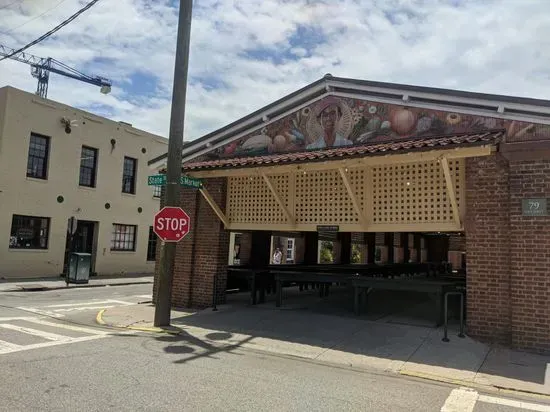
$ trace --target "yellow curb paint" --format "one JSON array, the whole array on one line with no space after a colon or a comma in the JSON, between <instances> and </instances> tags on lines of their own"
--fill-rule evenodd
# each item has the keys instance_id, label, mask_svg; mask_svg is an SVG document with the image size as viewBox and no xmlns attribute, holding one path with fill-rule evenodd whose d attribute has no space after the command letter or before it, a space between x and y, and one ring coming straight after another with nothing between
<instances>
[{"instance_id":1,"label":"yellow curb paint","mask_svg":"<svg viewBox=\"0 0 550 412\"><path fill-rule=\"evenodd\" d=\"M120 328L139 331L153 333L164 333L176 335L180 334L183 330L170 330L154 327L151 328L147 327L127 326L112 324L108 324L103 320L103 316L106 309L101 309L98 313L96 317L96 323L101 325L108 326L115 328Z\"/></svg>"},{"instance_id":2,"label":"yellow curb paint","mask_svg":"<svg viewBox=\"0 0 550 412\"><path fill-rule=\"evenodd\" d=\"M103 314L105 311L105 309L103 309L99 311L96 317L96 323L100 324L101 325L106 325L106 324L103 320Z\"/></svg>"},{"instance_id":3,"label":"yellow curb paint","mask_svg":"<svg viewBox=\"0 0 550 412\"><path fill-rule=\"evenodd\" d=\"M515 395L521 394L523 396L546 400L550 400L550 395L534 392L510 389L502 388L487 384L482 384L469 381L447 378L438 375L434 375L426 373L407 371L399 371L399 374L406 376L414 377L424 379L453 384L459 386L463 386L480 389L490 392Z\"/></svg>"}]
</instances>

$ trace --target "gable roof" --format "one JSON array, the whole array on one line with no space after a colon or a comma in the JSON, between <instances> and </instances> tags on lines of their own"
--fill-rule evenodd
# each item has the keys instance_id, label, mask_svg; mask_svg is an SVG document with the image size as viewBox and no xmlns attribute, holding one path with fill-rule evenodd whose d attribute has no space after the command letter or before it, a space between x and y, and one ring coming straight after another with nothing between
<instances>
[{"instance_id":1,"label":"gable roof","mask_svg":"<svg viewBox=\"0 0 550 412\"><path fill-rule=\"evenodd\" d=\"M243 135L277 120L304 105L329 95L357 98L394 104L429 108L517 120L550 124L550 101L538 99L462 91L457 90L390 83L335 77L329 74L322 78L248 115L197 139L186 143L182 153L184 163L226 144ZM154 168L162 167L166 161L167 153L150 160L149 165Z\"/></svg>"}]
</instances>

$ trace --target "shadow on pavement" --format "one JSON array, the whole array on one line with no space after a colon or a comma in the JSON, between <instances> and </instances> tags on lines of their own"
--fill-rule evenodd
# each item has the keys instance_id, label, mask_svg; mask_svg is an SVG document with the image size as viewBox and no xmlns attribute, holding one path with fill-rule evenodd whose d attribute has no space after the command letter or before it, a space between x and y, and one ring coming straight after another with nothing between
<instances>
[{"instance_id":1,"label":"shadow on pavement","mask_svg":"<svg viewBox=\"0 0 550 412\"><path fill-rule=\"evenodd\" d=\"M372 293L366 313L356 317L352 310L352 298L346 290L335 288L328 298L320 298L317 291L298 292L297 288L287 288L285 292L285 299L281 308L276 308L273 295L268 296L267 303L251 306L248 293L229 295L227 305L222 305L219 311L214 312L210 309L172 320L179 326L201 328L211 332L197 339L188 335L178 336L182 344L188 343L203 349L204 353L194 357L209 356L221 351L230 351L240 346L251 348L266 349L276 352L354 366L376 367L388 371L405 371L421 374L448 375L451 368L454 379L483 382L483 377L496 376L511 380L508 387L513 387L514 379L550 387L550 357L512 351L505 348L492 347L467 337L463 339L457 337L458 329L456 320L451 322L449 333L450 342L442 342L443 333L441 328L435 328L435 304L424 295L392 293ZM223 349L208 342L225 342ZM178 363L188 362L194 358L185 358ZM453 313L459 312L455 305Z\"/></svg>"}]
</instances>

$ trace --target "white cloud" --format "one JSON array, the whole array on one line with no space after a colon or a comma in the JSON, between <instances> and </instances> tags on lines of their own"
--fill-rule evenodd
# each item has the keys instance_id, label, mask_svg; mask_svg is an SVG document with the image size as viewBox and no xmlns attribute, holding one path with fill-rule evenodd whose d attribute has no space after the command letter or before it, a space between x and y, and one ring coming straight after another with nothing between
<instances>
[{"instance_id":1,"label":"white cloud","mask_svg":"<svg viewBox=\"0 0 550 412\"><path fill-rule=\"evenodd\" d=\"M550 95L550 19L550 3L546 0L345 0L323 1L297 0L195 0L190 67L186 119L186 139L193 139L235 120L329 73L338 76L439 87L448 87L482 92L546 98ZM50 39L28 50L33 54L52 57L83 71L108 77L114 80L113 94L102 96L96 88L61 76L51 75L49 98L82 108L97 107L117 120L128 121L138 127L168 136L177 15L169 0L118 0L100 2ZM0 10L0 44L18 47L46 32L85 4L85 0L68 0L42 17L24 24L58 3L46 0L24 0L20 5ZM4 60L0 65L0 87L8 84L33 92L37 85L24 64ZM132 75L137 70L157 77L158 86L153 96L139 95L139 87L132 93L127 93ZM1 33L22 24L21 28L7 34Z\"/></svg>"}]
</instances>

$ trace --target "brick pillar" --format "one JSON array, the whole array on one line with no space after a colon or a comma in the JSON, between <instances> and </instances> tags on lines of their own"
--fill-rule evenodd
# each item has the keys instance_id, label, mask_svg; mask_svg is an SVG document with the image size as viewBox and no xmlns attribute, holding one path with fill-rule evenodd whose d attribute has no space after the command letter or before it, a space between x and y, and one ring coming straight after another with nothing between
<instances>
[{"instance_id":1,"label":"brick pillar","mask_svg":"<svg viewBox=\"0 0 550 412\"><path fill-rule=\"evenodd\" d=\"M374 264L375 263L376 243L376 234L374 233L366 233L367 251L367 258L366 263L370 264Z\"/></svg>"},{"instance_id":2,"label":"brick pillar","mask_svg":"<svg viewBox=\"0 0 550 412\"><path fill-rule=\"evenodd\" d=\"M297 236L295 239L295 264L301 264L304 262L305 246L305 237L303 236Z\"/></svg>"},{"instance_id":3,"label":"brick pillar","mask_svg":"<svg viewBox=\"0 0 550 412\"><path fill-rule=\"evenodd\" d=\"M550 198L550 160L536 160L526 161L510 160L510 235L511 243L510 247L511 273L511 316L512 344L516 348L550 353L550 216L522 216L522 200L532 198ZM471 266L471 260L468 254L468 271Z\"/></svg>"},{"instance_id":4,"label":"brick pillar","mask_svg":"<svg viewBox=\"0 0 550 412\"><path fill-rule=\"evenodd\" d=\"M497 154L488 157L471 158L466 160L466 216L465 223L467 262L467 314L468 332L474 336L504 343L510 342L510 324L511 318L510 303L510 252L509 241L510 237L509 214L510 209L509 192L509 168L506 160Z\"/></svg>"},{"instance_id":5,"label":"brick pillar","mask_svg":"<svg viewBox=\"0 0 550 412\"><path fill-rule=\"evenodd\" d=\"M318 232L306 232L304 238L305 247L304 248L304 264L308 265L312 265L317 264L318 256Z\"/></svg>"},{"instance_id":6,"label":"brick pillar","mask_svg":"<svg viewBox=\"0 0 550 412\"><path fill-rule=\"evenodd\" d=\"M395 233L391 232L389 233L385 233L384 244L387 248L387 262L389 263L393 263L395 262L394 257L394 234Z\"/></svg>"},{"instance_id":7,"label":"brick pillar","mask_svg":"<svg viewBox=\"0 0 550 412\"><path fill-rule=\"evenodd\" d=\"M245 232L241 234L240 241L240 254L239 252L240 260L240 265L248 265L250 261L252 241L252 232Z\"/></svg>"},{"instance_id":8,"label":"brick pillar","mask_svg":"<svg viewBox=\"0 0 550 412\"><path fill-rule=\"evenodd\" d=\"M229 232L223 229L223 225L204 198L196 189L181 188L180 205L189 215L191 219L191 231L177 246L174 272L172 296L172 306L177 307L185 307L204 308L213 305L214 289L214 281L216 278L216 300L219 305L225 301L225 291L227 280L227 267L229 248ZM205 186L222 211L225 211L226 187L226 178L217 178L205 180Z\"/></svg>"},{"instance_id":9,"label":"brick pillar","mask_svg":"<svg viewBox=\"0 0 550 412\"><path fill-rule=\"evenodd\" d=\"M454 269L463 269L463 256L466 250L466 237L458 234L454 235L454 234L449 236L448 259L447 259L451 264Z\"/></svg>"},{"instance_id":10,"label":"brick pillar","mask_svg":"<svg viewBox=\"0 0 550 412\"><path fill-rule=\"evenodd\" d=\"M351 237L352 239L351 233L347 232L338 232L338 244L340 251L339 255L339 259L335 263L347 264L351 264Z\"/></svg>"},{"instance_id":11,"label":"brick pillar","mask_svg":"<svg viewBox=\"0 0 550 412\"><path fill-rule=\"evenodd\" d=\"M251 239L251 246L250 265L256 267L264 267L269 265L271 258L270 254L271 244L271 232L263 231L253 231Z\"/></svg>"}]
</instances>

